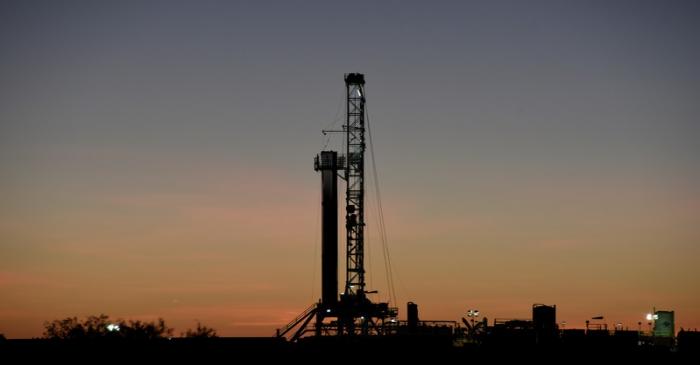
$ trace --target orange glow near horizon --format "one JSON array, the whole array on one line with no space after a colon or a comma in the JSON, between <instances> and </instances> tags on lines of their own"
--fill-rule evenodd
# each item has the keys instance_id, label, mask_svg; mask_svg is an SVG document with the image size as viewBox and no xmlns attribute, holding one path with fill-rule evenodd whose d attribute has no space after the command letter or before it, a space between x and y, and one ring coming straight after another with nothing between
<instances>
[{"instance_id":1,"label":"orange glow near horizon","mask_svg":"<svg viewBox=\"0 0 700 365\"><path fill-rule=\"evenodd\" d=\"M35 247L31 252L14 246L5 257L0 279L4 300L0 307L0 327L8 338L40 337L44 320L103 313L126 319L153 319L161 317L179 333L202 322L225 336L268 336L317 299L319 293L320 257L316 218L317 184L287 180L268 171L259 171L240 182L235 176L217 182L223 189L206 185L187 194L136 195L132 198L101 196L87 206L105 213L97 216L75 205L31 217L3 216L3 238ZM541 213L540 217L526 214L528 205L543 205L534 194L534 201L504 213L492 212L460 214L455 205L424 198L414 202L388 190L385 205L401 318L405 316L405 301L418 302L421 319L459 320L469 308L478 308L485 318L529 318L532 303L557 304L557 320L567 322L566 328L583 328L586 319L603 314L611 326L619 322L632 329L653 306L676 311L677 329L700 327L693 271L691 249L670 251L645 244L661 238L682 215L655 221L646 213L600 215L595 222L577 219L588 214L577 210L597 203L581 200L575 212ZM379 300L387 299L374 219L372 210L368 221L370 254L366 259L370 287L380 289ZM433 204L443 206L442 216L424 213L438 210ZM627 227L638 224L640 231L634 234ZM674 231L681 238L693 232ZM566 227L566 234L556 232L556 227ZM344 281L342 267L338 279ZM560 204L552 199L546 205Z\"/></svg>"}]
</instances>

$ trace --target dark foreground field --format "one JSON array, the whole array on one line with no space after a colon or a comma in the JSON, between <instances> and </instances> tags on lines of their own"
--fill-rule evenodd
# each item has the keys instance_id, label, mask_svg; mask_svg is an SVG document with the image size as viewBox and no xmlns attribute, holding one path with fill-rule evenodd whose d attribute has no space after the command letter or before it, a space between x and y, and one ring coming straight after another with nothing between
<instances>
[{"instance_id":1,"label":"dark foreground field","mask_svg":"<svg viewBox=\"0 0 700 365\"><path fill-rule=\"evenodd\" d=\"M255 363L266 364L270 362L325 364L344 364L348 363L365 364L427 363L432 364L504 363L528 362L535 361L541 363L654 363L658 364L677 363L694 363L698 359L696 349L690 348L685 350L636 346L620 348L581 346L521 347L510 345L472 346L454 347L451 340L443 338L394 337L390 338L364 338L348 339L326 338L291 343L275 338L226 338L186 339L178 338L146 341L120 340L80 340L76 341L35 339L29 340L7 340L0 343L0 364L52 363L57 364L118 364L148 363L157 364L188 363L194 364L213 363Z\"/></svg>"}]
</instances>

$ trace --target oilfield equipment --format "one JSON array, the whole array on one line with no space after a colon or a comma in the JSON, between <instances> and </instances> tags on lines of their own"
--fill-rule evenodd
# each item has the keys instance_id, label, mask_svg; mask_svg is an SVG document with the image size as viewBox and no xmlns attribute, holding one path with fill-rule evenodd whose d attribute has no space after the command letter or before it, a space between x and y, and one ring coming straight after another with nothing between
<instances>
[{"instance_id":1,"label":"oilfield equipment","mask_svg":"<svg viewBox=\"0 0 700 365\"><path fill-rule=\"evenodd\" d=\"M388 302L374 302L366 295L373 292L366 289L364 260L365 252L365 156L366 144L364 75L359 73L350 73L345 75L346 97L346 120L342 130L323 131L323 133L340 133L344 134L345 150L343 155L335 151L322 151L314 158L314 170L321 173L322 187L322 265L322 292L320 302L314 303L287 325L277 330L277 337L291 335L289 340L296 340L309 333L319 336L326 335L378 335L387 334L397 327L398 308L390 307ZM345 194L346 270L344 290L338 294L338 177L345 181L346 190Z\"/></svg>"},{"instance_id":2,"label":"oilfield equipment","mask_svg":"<svg viewBox=\"0 0 700 365\"><path fill-rule=\"evenodd\" d=\"M639 330L623 329L621 322L615 325L614 331L609 331L602 315L586 320L586 329L566 328L566 321L557 322L556 305L533 304L531 319L495 319L490 323L475 309L468 309L461 325L456 321L441 321L419 320L417 303L408 302L406 320L399 320L388 250L373 153L372 164L379 216L378 225L383 245L389 296L392 300L374 301L367 296L378 291L367 289L365 264L366 201L365 176L367 141L372 152L372 139L366 107L365 76L359 73L344 74L345 88L345 122L340 130L322 130L323 134L341 134L343 143L343 151L323 150L314 158L314 170L321 174L321 298L276 332L276 337L294 342L304 337L327 337L394 336L409 335L414 339L419 336L447 339L455 346L516 344L520 346L548 346L611 345L632 348L644 345L673 347L675 339L674 311L654 311L648 314L649 332L644 334L639 321ZM339 255L338 228L339 200L339 178L345 182L345 282L341 292L338 283ZM681 331L687 343L699 343L697 332Z\"/></svg>"}]
</instances>

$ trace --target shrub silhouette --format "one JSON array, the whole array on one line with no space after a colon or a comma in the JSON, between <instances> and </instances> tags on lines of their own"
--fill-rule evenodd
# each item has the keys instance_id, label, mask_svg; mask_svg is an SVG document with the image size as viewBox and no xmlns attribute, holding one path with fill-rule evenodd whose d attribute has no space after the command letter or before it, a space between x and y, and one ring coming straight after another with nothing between
<instances>
[{"instance_id":1,"label":"shrub silhouette","mask_svg":"<svg viewBox=\"0 0 700 365\"><path fill-rule=\"evenodd\" d=\"M122 319L112 320L104 314L89 316L81 322L76 316L44 323L44 337L50 339L76 340L83 339L112 338L119 338L145 340L150 340L172 336L173 329L168 327L162 318L151 322L132 320L127 321ZM109 325L117 325L118 329L109 329Z\"/></svg>"},{"instance_id":2,"label":"shrub silhouette","mask_svg":"<svg viewBox=\"0 0 700 365\"><path fill-rule=\"evenodd\" d=\"M197 326L195 330L189 329L185 332L183 337L192 338L211 338L218 337L215 329L205 326L204 326L199 322L197 322Z\"/></svg>"}]
</instances>

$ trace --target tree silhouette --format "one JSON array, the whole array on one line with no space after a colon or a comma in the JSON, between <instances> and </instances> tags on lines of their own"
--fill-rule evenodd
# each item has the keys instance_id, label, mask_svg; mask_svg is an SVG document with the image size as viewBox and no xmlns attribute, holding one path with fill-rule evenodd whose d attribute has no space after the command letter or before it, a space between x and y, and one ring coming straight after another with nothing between
<instances>
[{"instance_id":1,"label":"tree silhouette","mask_svg":"<svg viewBox=\"0 0 700 365\"><path fill-rule=\"evenodd\" d=\"M45 329L44 333L44 337L52 339L74 339L85 338L85 332L84 328L77 317L70 317L60 320L55 320L51 322L45 322L44 325Z\"/></svg>"},{"instance_id":2,"label":"tree silhouette","mask_svg":"<svg viewBox=\"0 0 700 365\"><path fill-rule=\"evenodd\" d=\"M89 316L81 322L77 317L70 317L63 319L44 323L45 330L44 337L50 339L76 340L81 339L112 338L122 338L129 339L150 340L172 336L173 329L166 326L165 321L161 318L155 321L150 322L135 320L131 320L127 321L122 319L112 320L105 314Z\"/></svg>"},{"instance_id":3,"label":"tree silhouette","mask_svg":"<svg viewBox=\"0 0 700 365\"><path fill-rule=\"evenodd\" d=\"M136 320L136 321L131 320L128 322L121 320L119 321L120 333L124 333L124 337L128 338L148 340L167 337L172 337L173 329L166 326L165 321L160 317L156 322L144 322Z\"/></svg>"},{"instance_id":4,"label":"tree silhouette","mask_svg":"<svg viewBox=\"0 0 700 365\"><path fill-rule=\"evenodd\" d=\"M218 337L215 329L205 326L204 326L199 322L197 322L197 326L195 330L189 329L185 332L184 337L191 338L211 338Z\"/></svg>"}]
</instances>

